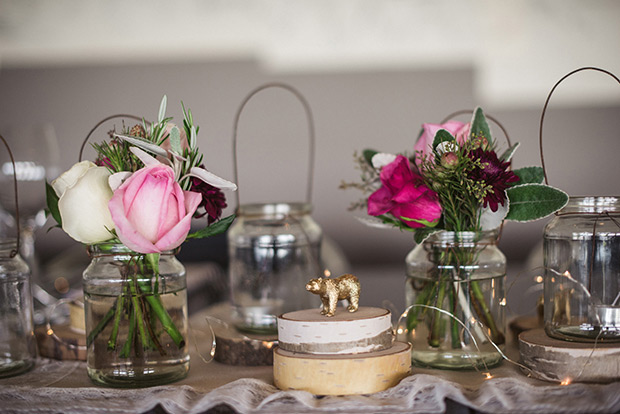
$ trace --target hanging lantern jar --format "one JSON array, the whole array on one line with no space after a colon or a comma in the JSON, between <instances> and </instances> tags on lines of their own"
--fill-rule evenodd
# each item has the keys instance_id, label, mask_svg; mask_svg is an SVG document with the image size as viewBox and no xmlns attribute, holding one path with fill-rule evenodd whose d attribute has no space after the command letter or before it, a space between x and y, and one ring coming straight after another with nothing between
<instances>
[{"instance_id":1,"label":"hanging lantern jar","mask_svg":"<svg viewBox=\"0 0 620 414\"><path fill-rule=\"evenodd\" d=\"M570 341L592 342L597 341L620 341L620 197L603 196L591 197L575 197L571 196L567 205L561 210L555 213L555 217L546 226L544 232L544 321L546 334L554 338ZM601 72L610 76L620 83L620 79L608 71L593 67L585 67L570 72L558 81L551 90L544 105L540 122L539 141L542 165L545 172L545 181L548 182L544 161L542 139L543 121L550 98L559 84L568 77L580 71L591 70Z\"/></svg>"},{"instance_id":2,"label":"hanging lantern jar","mask_svg":"<svg viewBox=\"0 0 620 414\"><path fill-rule=\"evenodd\" d=\"M311 200L313 179L314 153L314 126L310 106L300 92L288 85L280 83L270 83L256 88L244 99L237 112L234 123L233 142L234 172L235 182L239 183L237 156L237 132L240 116L247 102L258 93L269 88L280 88L293 94L303 105L308 124L309 154L306 200L302 202L282 202L247 204L240 204L240 196L243 186L236 193L236 219L229 229L227 235L230 260L229 277L235 325L239 331L260 334L273 334L277 333L276 318L283 313L320 305L316 298L305 291L305 283L312 278L329 274L324 265L321 256L323 234L321 229L311 216L312 208Z\"/></svg>"},{"instance_id":3,"label":"hanging lantern jar","mask_svg":"<svg viewBox=\"0 0 620 414\"><path fill-rule=\"evenodd\" d=\"M30 283L31 273L27 263L19 256L20 236L17 185L15 174L13 174L14 180L16 238L10 237L3 227L0 232L0 378L9 377L23 373L31 369L34 365L36 357L36 339L34 334L33 313L33 303ZM14 167L15 165L12 154L4 138L0 136L9 154Z\"/></svg>"}]
</instances>

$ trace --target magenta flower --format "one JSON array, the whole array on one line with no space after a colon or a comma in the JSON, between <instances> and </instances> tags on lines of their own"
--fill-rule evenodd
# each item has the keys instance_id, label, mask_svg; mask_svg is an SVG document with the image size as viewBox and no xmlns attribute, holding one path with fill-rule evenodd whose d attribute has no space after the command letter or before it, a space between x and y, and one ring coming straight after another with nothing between
<instances>
[{"instance_id":1,"label":"magenta flower","mask_svg":"<svg viewBox=\"0 0 620 414\"><path fill-rule=\"evenodd\" d=\"M183 191L175 180L174 169L159 163L141 169L130 175L115 191L108 204L112 219L115 225L117 235L121 242L134 251L145 254L152 253L158 253L176 248L184 242L190 230L192 216L201 201L201 195L195 192Z\"/></svg>"},{"instance_id":2,"label":"magenta flower","mask_svg":"<svg viewBox=\"0 0 620 414\"><path fill-rule=\"evenodd\" d=\"M368 215L379 216L386 214L390 214L397 218L409 227L416 228L435 225L439 219L442 211L435 192L422 184L422 177L412 171L408 159L402 155L398 155L395 160L382 168L380 175L382 187L369 196L368 203Z\"/></svg>"},{"instance_id":3,"label":"magenta flower","mask_svg":"<svg viewBox=\"0 0 620 414\"><path fill-rule=\"evenodd\" d=\"M491 186L491 190L489 190L484 198L484 207L490 206L490 209L495 213L498 209L498 204L504 205L506 197L506 190L510 184L519 181L519 177L511 171L507 170L511 162L504 162L498 159L497 154L493 151L488 151L481 148L477 148L469 153L469 157L474 160L479 159L483 167L473 169L469 174L469 178L479 182L483 182L486 185Z\"/></svg>"},{"instance_id":4,"label":"magenta flower","mask_svg":"<svg viewBox=\"0 0 620 414\"><path fill-rule=\"evenodd\" d=\"M432 145L436 134L440 129L444 129L454 136L459 144L464 143L468 138L470 131L470 124L452 120L442 124L423 123L423 130L414 147L415 155L415 162L417 166L419 166L423 156L426 156L429 161L433 161L434 155L432 149Z\"/></svg>"}]
</instances>

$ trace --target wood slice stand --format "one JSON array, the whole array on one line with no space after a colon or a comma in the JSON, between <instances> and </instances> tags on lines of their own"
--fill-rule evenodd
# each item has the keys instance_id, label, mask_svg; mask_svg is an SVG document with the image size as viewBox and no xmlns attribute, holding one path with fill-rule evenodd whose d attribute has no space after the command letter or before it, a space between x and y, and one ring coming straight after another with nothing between
<instances>
[{"instance_id":1,"label":"wood slice stand","mask_svg":"<svg viewBox=\"0 0 620 414\"><path fill-rule=\"evenodd\" d=\"M620 343L599 342L595 344L589 343L564 341L548 337L543 329L535 329L523 332L519 336L519 346L522 363L544 379L551 381L563 381L568 379L572 382L611 382L620 379Z\"/></svg>"},{"instance_id":2,"label":"wood slice stand","mask_svg":"<svg viewBox=\"0 0 620 414\"><path fill-rule=\"evenodd\" d=\"M324 355L295 353L276 348L274 352L274 382L277 387L284 390L304 390L319 395L339 395L368 394L382 391L399 383L401 379L409 375L411 368L411 347L408 343L396 342L391 348L375 352L345 355Z\"/></svg>"},{"instance_id":3,"label":"wood slice stand","mask_svg":"<svg viewBox=\"0 0 620 414\"><path fill-rule=\"evenodd\" d=\"M361 307L355 312L349 312L340 306L333 317L322 316L319 309L309 309L287 313L278 317L278 334L279 346L274 349L274 382L277 387L284 390L303 390L319 395L343 395L366 394L382 391L395 385L411 372L411 346L407 343L393 341L393 337L390 312L386 309L367 307Z\"/></svg>"}]
</instances>

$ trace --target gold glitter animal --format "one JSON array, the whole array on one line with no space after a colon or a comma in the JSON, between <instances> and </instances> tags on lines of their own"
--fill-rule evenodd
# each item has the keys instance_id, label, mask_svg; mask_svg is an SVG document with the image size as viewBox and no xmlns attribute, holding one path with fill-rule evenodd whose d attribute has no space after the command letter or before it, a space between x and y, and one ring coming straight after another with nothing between
<instances>
[{"instance_id":1,"label":"gold glitter animal","mask_svg":"<svg viewBox=\"0 0 620 414\"><path fill-rule=\"evenodd\" d=\"M359 298L361 290L360 284L356 276L349 274L345 274L335 279L325 278L311 279L306 286L306 290L320 296L322 303L322 307L321 314L329 317L334 316L338 301L346 299L349 302L348 311L353 312L357 311L359 304Z\"/></svg>"}]
</instances>

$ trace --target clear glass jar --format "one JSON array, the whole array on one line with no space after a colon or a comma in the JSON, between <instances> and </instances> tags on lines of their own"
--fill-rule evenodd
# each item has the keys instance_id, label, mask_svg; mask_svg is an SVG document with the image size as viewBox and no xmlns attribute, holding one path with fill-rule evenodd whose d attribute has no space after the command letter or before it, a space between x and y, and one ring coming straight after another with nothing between
<instances>
[{"instance_id":1,"label":"clear glass jar","mask_svg":"<svg viewBox=\"0 0 620 414\"><path fill-rule=\"evenodd\" d=\"M30 282L30 269L18 253L12 257L12 253L16 247L16 240L2 240L0 244L0 378L12 376L26 372L34 366L36 355L36 341L33 324L33 306Z\"/></svg>"},{"instance_id":2,"label":"clear glass jar","mask_svg":"<svg viewBox=\"0 0 620 414\"><path fill-rule=\"evenodd\" d=\"M277 204L258 204L242 205L238 211L237 218L228 231L228 244L230 259L229 273L230 279L231 299L235 312L235 324L238 329L245 332L263 334L275 334L277 330L277 316L286 312L318 306L318 299L304 289L306 284L311 278L323 276L320 253L321 248L322 230L310 216L311 206L305 203L281 203Z\"/></svg>"},{"instance_id":3,"label":"clear glass jar","mask_svg":"<svg viewBox=\"0 0 620 414\"><path fill-rule=\"evenodd\" d=\"M497 246L497 232L451 232L443 231L434 234L413 249L407 256L406 300L407 306L412 306L408 312L406 332L412 345L412 362L417 366L448 369L484 369L500 363L502 358L495 345L502 349L505 343L505 292L506 258Z\"/></svg>"},{"instance_id":4,"label":"clear glass jar","mask_svg":"<svg viewBox=\"0 0 620 414\"><path fill-rule=\"evenodd\" d=\"M620 199L616 197L571 197L566 207L560 211L556 215L547 225L544 232L544 317L545 329L548 335L558 339L589 342L597 340L610 341L620 341Z\"/></svg>"},{"instance_id":5,"label":"clear glass jar","mask_svg":"<svg viewBox=\"0 0 620 414\"><path fill-rule=\"evenodd\" d=\"M152 263L151 256L133 252L121 244L97 244L89 247L91 262L82 275L85 301L85 325L87 336L87 372L93 382L102 385L127 388L142 387L163 384L184 378L188 373L190 360L187 341L188 327L186 276L184 267L176 258L173 251L161 253L158 262Z\"/></svg>"}]
</instances>

